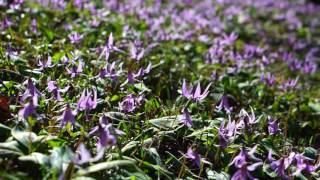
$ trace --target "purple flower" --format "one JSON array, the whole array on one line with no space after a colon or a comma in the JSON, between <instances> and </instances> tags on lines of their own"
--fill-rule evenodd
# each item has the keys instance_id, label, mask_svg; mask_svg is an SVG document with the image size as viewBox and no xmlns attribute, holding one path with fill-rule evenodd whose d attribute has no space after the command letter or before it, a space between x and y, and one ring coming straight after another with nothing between
<instances>
[{"instance_id":1,"label":"purple flower","mask_svg":"<svg viewBox=\"0 0 320 180\"><path fill-rule=\"evenodd\" d=\"M124 84L128 83L133 84L135 80L136 81L140 81L136 79L140 77L142 77L147 74L151 71L152 65L150 62L147 67L144 69L145 68L140 68L138 72L136 73L132 73L129 69L128 71L127 80Z\"/></svg>"},{"instance_id":2,"label":"purple flower","mask_svg":"<svg viewBox=\"0 0 320 180\"><path fill-rule=\"evenodd\" d=\"M130 52L131 58L137 61L140 61L144 55L144 49L142 49L138 54L137 46L136 48L135 44L131 43L130 46Z\"/></svg>"},{"instance_id":3,"label":"purple flower","mask_svg":"<svg viewBox=\"0 0 320 180\"><path fill-rule=\"evenodd\" d=\"M134 111L136 107L135 104L135 99L133 95L131 94L129 95L127 95L124 100L120 103L120 108L121 110L126 112L130 112Z\"/></svg>"},{"instance_id":4,"label":"purple flower","mask_svg":"<svg viewBox=\"0 0 320 180\"><path fill-rule=\"evenodd\" d=\"M289 156L282 157L278 160L274 160L272 157L272 153L273 152L269 151L268 156L268 161L272 162L270 164L271 169L275 171L281 178L288 179L288 175L286 174L286 170L291 164L294 159L295 153L293 152L291 152Z\"/></svg>"},{"instance_id":5,"label":"purple flower","mask_svg":"<svg viewBox=\"0 0 320 180\"><path fill-rule=\"evenodd\" d=\"M232 180L239 180L254 179L254 180L257 178L255 178L248 172L253 171L257 168L257 167L262 165L263 164L262 162L259 162L252 164L248 166L247 164L246 166L246 164L240 167L234 174L231 179Z\"/></svg>"},{"instance_id":6,"label":"purple flower","mask_svg":"<svg viewBox=\"0 0 320 180\"><path fill-rule=\"evenodd\" d=\"M295 88L297 85L299 78L298 76L296 79L290 79L283 81L281 85L280 86L281 89L285 90L291 88Z\"/></svg>"},{"instance_id":7,"label":"purple flower","mask_svg":"<svg viewBox=\"0 0 320 180\"><path fill-rule=\"evenodd\" d=\"M84 36L80 35L76 32L75 33L71 33L68 37L69 37L71 43L74 44L78 43L83 37Z\"/></svg>"},{"instance_id":8,"label":"purple flower","mask_svg":"<svg viewBox=\"0 0 320 180\"><path fill-rule=\"evenodd\" d=\"M297 169L296 170L293 174L295 177L295 175L299 175L301 172L305 170L306 172L311 173L315 171L319 166L320 165L315 165L317 166L310 165L310 161L314 161L313 160L301 154L297 153L298 154L295 154L294 158L296 161L296 165Z\"/></svg>"},{"instance_id":9,"label":"purple flower","mask_svg":"<svg viewBox=\"0 0 320 180\"><path fill-rule=\"evenodd\" d=\"M91 110L96 108L97 104L97 92L95 88L92 91L92 92L88 90L84 90L77 104L77 109L81 111L86 110Z\"/></svg>"},{"instance_id":10,"label":"purple flower","mask_svg":"<svg viewBox=\"0 0 320 180\"><path fill-rule=\"evenodd\" d=\"M31 26L32 32L36 34L37 32L37 20L35 19L34 18L31 22Z\"/></svg>"},{"instance_id":11,"label":"purple flower","mask_svg":"<svg viewBox=\"0 0 320 180\"><path fill-rule=\"evenodd\" d=\"M192 150L191 146L187 151L187 154L186 152L185 157L189 159L199 168L200 168L200 160L201 162L200 156L199 154Z\"/></svg>"},{"instance_id":12,"label":"purple flower","mask_svg":"<svg viewBox=\"0 0 320 180\"><path fill-rule=\"evenodd\" d=\"M103 157L104 151L101 149L99 149L96 156L94 157L92 157L91 153L86 149L84 144L82 142L78 147L76 151L76 155L73 161L77 164L81 165L89 162L94 162L99 160Z\"/></svg>"},{"instance_id":13,"label":"purple flower","mask_svg":"<svg viewBox=\"0 0 320 180\"><path fill-rule=\"evenodd\" d=\"M303 66L302 71L303 73L307 74L311 74L315 72L316 72L317 68L317 64L314 62L310 61L306 61Z\"/></svg>"},{"instance_id":14,"label":"purple flower","mask_svg":"<svg viewBox=\"0 0 320 180\"><path fill-rule=\"evenodd\" d=\"M81 143L78 148L77 151L76 156L74 161L76 162L74 163L81 164L82 164L90 162L90 161L92 157L90 153L85 147L83 143Z\"/></svg>"},{"instance_id":15,"label":"purple flower","mask_svg":"<svg viewBox=\"0 0 320 180\"><path fill-rule=\"evenodd\" d=\"M260 79L263 83L264 82L269 86L273 86L275 83L275 76L273 75L269 72L268 71L266 78L263 73L261 74Z\"/></svg>"},{"instance_id":16,"label":"purple flower","mask_svg":"<svg viewBox=\"0 0 320 180\"><path fill-rule=\"evenodd\" d=\"M224 122L222 122L220 126L218 131L219 141L219 146L224 149L225 148L226 148L228 144L231 139L232 138L236 135L238 126L237 128L235 121L231 121L229 116L229 120L226 128Z\"/></svg>"},{"instance_id":17,"label":"purple flower","mask_svg":"<svg viewBox=\"0 0 320 180\"><path fill-rule=\"evenodd\" d=\"M56 86L56 82L55 81L51 81L51 79L48 83L48 91L53 93L55 99L59 100L57 101L61 101L63 100L60 94L62 91L62 93L66 92L69 88L69 86L65 87L64 89L60 89Z\"/></svg>"},{"instance_id":18,"label":"purple flower","mask_svg":"<svg viewBox=\"0 0 320 180\"><path fill-rule=\"evenodd\" d=\"M251 106L251 115L249 115L249 113L243 109L240 112L240 117L241 117L240 121L238 125L240 127L250 128L250 126L257 123L260 119L261 118L256 118L253 110Z\"/></svg>"},{"instance_id":19,"label":"purple flower","mask_svg":"<svg viewBox=\"0 0 320 180\"><path fill-rule=\"evenodd\" d=\"M117 48L114 44L113 34L111 32L108 38L107 44L104 46L101 54L104 54L105 56L105 60L108 61L110 54L111 51L122 52L119 48Z\"/></svg>"},{"instance_id":20,"label":"purple flower","mask_svg":"<svg viewBox=\"0 0 320 180\"><path fill-rule=\"evenodd\" d=\"M99 122L100 123L89 132L89 135L93 135L91 134L97 135L99 139L97 145L98 150L106 147L110 147L116 144L116 137L110 133L109 128L112 125L107 125L103 123Z\"/></svg>"},{"instance_id":21,"label":"purple flower","mask_svg":"<svg viewBox=\"0 0 320 180\"><path fill-rule=\"evenodd\" d=\"M265 67L266 66L270 64L270 60L265 56L263 56L262 59L262 63Z\"/></svg>"},{"instance_id":22,"label":"purple flower","mask_svg":"<svg viewBox=\"0 0 320 180\"><path fill-rule=\"evenodd\" d=\"M71 111L73 110L71 109L69 104L67 104L65 110L62 115L62 121L61 125L64 126L69 122L73 125L75 125L75 112Z\"/></svg>"},{"instance_id":23,"label":"purple flower","mask_svg":"<svg viewBox=\"0 0 320 180\"><path fill-rule=\"evenodd\" d=\"M27 86L27 88L24 94L22 95L21 100L22 102L29 98L33 100L33 104L36 106L38 106L38 99L40 95L41 97L41 93L38 90L33 83L31 79L28 79Z\"/></svg>"},{"instance_id":24,"label":"purple flower","mask_svg":"<svg viewBox=\"0 0 320 180\"><path fill-rule=\"evenodd\" d=\"M99 19L94 18L91 22L90 20L90 25L95 28L96 28L100 25L100 21L97 20Z\"/></svg>"},{"instance_id":25,"label":"purple flower","mask_svg":"<svg viewBox=\"0 0 320 180\"><path fill-rule=\"evenodd\" d=\"M238 36L239 35L234 32L232 32L229 36L227 35L223 35L224 38L221 42L222 44L231 45L237 40Z\"/></svg>"},{"instance_id":26,"label":"purple flower","mask_svg":"<svg viewBox=\"0 0 320 180\"><path fill-rule=\"evenodd\" d=\"M73 65L70 71L67 67L66 69L69 75L70 73L72 78L73 78L79 74L83 72L83 68L84 64L81 60L78 65Z\"/></svg>"},{"instance_id":27,"label":"purple flower","mask_svg":"<svg viewBox=\"0 0 320 180\"><path fill-rule=\"evenodd\" d=\"M269 116L268 117L268 131L270 135L274 135L278 133L279 131L279 122L278 124L277 120L272 121L274 120Z\"/></svg>"},{"instance_id":28,"label":"purple flower","mask_svg":"<svg viewBox=\"0 0 320 180\"><path fill-rule=\"evenodd\" d=\"M19 116L25 118L23 119L27 119L30 116L36 114L36 106L33 102L33 99L30 99L30 102L26 104L23 105L23 107L18 113Z\"/></svg>"},{"instance_id":29,"label":"purple flower","mask_svg":"<svg viewBox=\"0 0 320 180\"><path fill-rule=\"evenodd\" d=\"M232 109L230 106L226 93L225 95L224 93L221 99L220 104L217 106L216 107L218 111L222 111L220 110L225 109L226 112L229 113L230 113L230 112Z\"/></svg>"},{"instance_id":30,"label":"purple flower","mask_svg":"<svg viewBox=\"0 0 320 180\"><path fill-rule=\"evenodd\" d=\"M253 179L256 179L248 172L250 171L254 171L257 167L262 165L261 159L259 159L254 156L254 152L256 151L257 146L253 147L248 153L245 148L242 148L240 152L233 160L230 164L229 166L233 164L238 169L232 177L231 179L234 180ZM259 161L252 164L250 166L248 162L250 160Z\"/></svg>"},{"instance_id":31,"label":"purple flower","mask_svg":"<svg viewBox=\"0 0 320 180\"><path fill-rule=\"evenodd\" d=\"M6 29L12 26L13 23L12 22L9 18L5 17L2 22L2 26L5 30Z\"/></svg>"},{"instance_id":32,"label":"purple flower","mask_svg":"<svg viewBox=\"0 0 320 180\"><path fill-rule=\"evenodd\" d=\"M192 121L190 113L189 113L187 108L184 108L182 117L181 117L180 121L185 125L188 127L191 127L192 125Z\"/></svg>"},{"instance_id":33,"label":"purple flower","mask_svg":"<svg viewBox=\"0 0 320 180\"><path fill-rule=\"evenodd\" d=\"M101 69L99 73L99 76L100 78L109 77L114 81L118 80L117 79L120 75L120 73L116 71L115 66L115 62L113 62L109 67L107 63L106 68Z\"/></svg>"},{"instance_id":34,"label":"purple flower","mask_svg":"<svg viewBox=\"0 0 320 180\"><path fill-rule=\"evenodd\" d=\"M40 70L42 70L46 68L50 68L54 66L52 64L52 60L51 56L48 56L48 58L46 62L39 60L38 62L38 66L40 66Z\"/></svg>"},{"instance_id":35,"label":"purple flower","mask_svg":"<svg viewBox=\"0 0 320 180\"><path fill-rule=\"evenodd\" d=\"M193 88L192 87L188 87L186 83L185 79L183 79L182 90L182 95L186 97L187 99L191 99L195 101L199 101L199 102L201 101L208 95L209 91L208 92L210 85L211 87L211 83L207 86L203 93L201 95L201 91L200 82L198 82L197 86L194 92L192 90Z\"/></svg>"}]
</instances>

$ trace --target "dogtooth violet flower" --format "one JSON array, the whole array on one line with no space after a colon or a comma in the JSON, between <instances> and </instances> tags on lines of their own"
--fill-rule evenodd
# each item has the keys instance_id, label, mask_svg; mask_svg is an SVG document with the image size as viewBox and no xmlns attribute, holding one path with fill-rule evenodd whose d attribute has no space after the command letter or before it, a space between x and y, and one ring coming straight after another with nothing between
<instances>
[{"instance_id":1,"label":"dogtooth violet flower","mask_svg":"<svg viewBox=\"0 0 320 180\"><path fill-rule=\"evenodd\" d=\"M31 79L28 79L27 83L27 87L26 91L22 95L21 100L22 102L29 98L33 100L33 104L36 106L38 106L38 99L40 95L41 97L41 94L39 90L38 90L34 84Z\"/></svg>"},{"instance_id":2,"label":"dogtooth violet flower","mask_svg":"<svg viewBox=\"0 0 320 180\"><path fill-rule=\"evenodd\" d=\"M278 133L279 131L279 122L278 124L277 120L273 120L269 115L268 118L268 131L270 135L274 135Z\"/></svg>"},{"instance_id":3,"label":"dogtooth violet flower","mask_svg":"<svg viewBox=\"0 0 320 180\"><path fill-rule=\"evenodd\" d=\"M296 167L297 167L295 172L291 175L295 176L298 175L303 171L307 171L305 172L311 173L315 171L319 166L320 165L316 165L314 166L309 163L314 160L312 159L307 157L302 154L296 153L294 157L294 158L296 162Z\"/></svg>"},{"instance_id":4,"label":"dogtooth violet flower","mask_svg":"<svg viewBox=\"0 0 320 180\"><path fill-rule=\"evenodd\" d=\"M96 108L97 104L97 91L94 87L92 91L86 90L83 91L81 96L79 100L78 101L77 105L77 109L81 111L86 110L91 110Z\"/></svg>"},{"instance_id":5,"label":"dogtooth violet flower","mask_svg":"<svg viewBox=\"0 0 320 180\"><path fill-rule=\"evenodd\" d=\"M144 69L145 68L140 68L137 73L132 73L129 69L128 71L127 80L124 84L128 83L129 82L131 84L133 84L135 80L139 81L135 78L141 77L147 74L151 71L152 65L150 62L147 67Z\"/></svg>"},{"instance_id":6,"label":"dogtooth violet flower","mask_svg":"<svg viewBox=\"0 0 320 180\"><path fill-rule=\"evenodd\" d=\"M181 122L188 127L191 127L192 125L192 121L191 116L187 108L184 108L183 111L183 113L180 119Z\"/></svg>"},{"instance_id":7,"label":"dogtooth violet flower","mask_svg":"<svg viewBox=\"0 0 320 180\"><path fill-rule=\"evenodd\" d=\"M137 61L140 61L144 55L144 51L145 52L143 48L139 53L138 50L134 43L130 43L130 52L131 58Z\"/></svg>"},{"instance_id":8,"label":"dogtooth violet flower","mask_svg":"<svg viewBox=\"0 0 320 180\"><path fill-rule=\"evenodd\" d=\"M237 133L238 126L237 125L235 122L236 121L231 121L230 115L229 118L227 125L225 127L225 122L222 122L218 130L219 142L219 146L222 148L226 148L231 139L234 138Z\"/></svg>"},{"instance_id":9,"label":"dogtooth violet flower","mask_svg":"<svg viewBox=\"0 0 320 180\"><path fill-rule=\"evenodd\" d=\"M191 148L188 148L187 152L184 156L188 159L190 159L199 169L200 165L201 159L199 154L197 152L193 151L194 150L190 147Z\"/></svg>"},{"instance_id":10,"label":"dogtooth violet flower","mask_svg":"<svg viewBox=\"0 0 320 180\"><path fill-rule=\"evenodd\" d=\"M19 116L25 118L23 119L27 119L30 116L36 114L36 106L33 101L35 100L31 99L30 99L29 103L24 104L22 109L20 110L19 110L18 114Z\"/></svg>"},{"instance_id":11,"label":"dogtooth violet flower","mask_svg":"<svg viewBox=\"0 0 320 180\"><path fill-rule=\"evenodd\" d=\"M105 124L100 121L97 126L92 129L89 133L89 135L94 135L98 136L97 148L100 149L102 149L106 147L110 147L116 144L116 138L115 136L111 134L109 128L112 126L110 125Z\"/></svg>"},{"instance_id":12,"label":"dogtooth violet flower","mask_svg":"<svg viewBox=\"0 0 320 180\"><path fill-rule=\"evenodd\" d=\"M256 151L257 146L254 146L249 152L243 147L240 152L233 160L229 165L229 166L233 164L238 169L234 174L231 179L232 180L240 180L251 179L255 179L250 173L250 172L255 170L255 169L263 164L262 160L257 158L254 156L254 152ZM250 163L249 160L253 160L257 162L254 163Z\"/></svg>"},{"instance_id":13,"label":"dogtooth violet flower","mask_svg":"<svg viewBox=\"0 0 320 180\"><path fill-rule=\"evenodd\" d=\"M43 61L39 60L38 63L39 68L40 66L40 70L42 70L46 68L50 68L54 66L52 64L52 60L51 56L48 56L47 61Z\"/></svg>"},{"instance_id":14,"label":"dogtooth violet flower","mask_svg":"<svg viewBox=\"0 0 320 180\"><path fill-rule=\"evenodd\" d=\"M104 152L103 150L99 150L96 155L97 156L93 157L88 149L86 149L85 145L82 143L81 142L76 151L76 152L75 156L73 160L75 163L80 165L83 164L91 162L94 162L100 160L103 156Z\"/></svg>"},{"instance_id":15,"label":"dogtooth violet flower","mask_svg":"<svg viewBox=\"0 0 320 180\"><path fill-rule=\"evenodd\" d=\"M199 102L201 101L208 95L209 91L208 91L210 86L211 86L212 83L211 82L201 94L201 90L200 83L199 81L196 88L193 92L193 88L192 87L188 87L186 82L184 78L183 80L182 89L182 95L186 97L187 99L191 99L195 101L199 101Z\"/></svg>"},{"instance_id":16,"label":"dogtooth violet flower","mask_svg":"<svg viewBox=\"0 0 320 180\"><path fill-rule=\"evenodd\" d=\"M223 94L219 105L217 106L216 107L218 111L222 111L220 110L225 109L226 112L229 113L230 113L230 112L232 109L229 103L228 98L226 94Z\"/></svg>"},{"instance_id":17,"label":"dogtooth violet flower","mask_svg":"<svg viewBox=\"0 0 320 180\"><path fill-rule=\"evenodd\" d=\"M136 107L135 98L133 95L134 94L129 94L131 95L127 95L124 100L120 103L120 108L121 110L126 112L130 112L134 111Z\"/></svg>"},{"instance_id":18,"label":"dogtooth violet flower","mask_svg":"<svg viewBox=\"0 0 320 180\"><path fill-rule=\"evenodd\" d=\"M272 151L270 150L268 154L268 158L266 159L270 162L270 166L273 171L277 173L277 175L284 179L288 179L289 177L286 173L286 169L290 166L294 159L295 153L293 152L290 153L289 156L285 156L280 158L281 159L275 160L272 156Z\"/></svg>"},{"instance_id":19,"label":"dogtooth violet flower","mask_svg":"<svg viewBox=\"0 0 320 180\"><path fill-rule=\"evenodd\" d=\"M67 86L63 89L59 89L57 86L55 81L49 80L47 85L48 89L48 91L53 93L54 98L58 100L58 101L62 101L63 100L60 94L60 93L64 93L64 92L68 91L69 87L70 86Z\"/></svg>"},{"instance_id":20,"label":"dogtooth violet flower","mask_svg":"<svg viewBox=\"0 0 320 180\"><path fill-rule=\"evenodd\" d=\"M74 44L79 42L79 41L84 37L76 32L73 32L75 33L71 33L68 37L69 37L71 43Z\"/></svg>"},{"instance_id":21,"label":"dogtooth violet flower","mask_svg":"<svg viewBox=\"0 0 320 180\"><path fill-rule=\"evenodd\" d=\"M72 65L71 70L68 68L66 68L66 69L69 75L70 73L72 78L73 78L77 76L79 74L83 72L84 63L81 61L79 61L78 65L74 64Z\"/></svg>"},{"instance_id":22,"label":"dogtooth violet flower","mask_svg":"<svg viewBox=\"0 0 320 180\"><path fill-rule=\"evenodd\" d=\"M65 109L62 115L61 125L64 126L69 122L73 125L75 125L75 117L76 113L71 109L69 104L67 104Z\"/></svg>"}]
</instances>

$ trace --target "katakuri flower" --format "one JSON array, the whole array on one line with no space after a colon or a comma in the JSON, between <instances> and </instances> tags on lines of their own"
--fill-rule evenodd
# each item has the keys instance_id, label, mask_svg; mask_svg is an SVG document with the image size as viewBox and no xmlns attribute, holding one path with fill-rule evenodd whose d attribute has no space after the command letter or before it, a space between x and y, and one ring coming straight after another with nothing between
<instances>
[{"instance_id":1,"label":"katakuri flower","mask_svg":"<svg viewBox=\"0 0 320 180\"><path fill-rule=\"evenodd\" d=\"M47 85L48 89L48 91L53 93L54 98L58 100L58 101L62 101L63 100L60 94L60 93L64 93L64 92L68 91L69 87L70 86L67 86L63 89L59 89L57 86L55 81L52 81L50 80Z\"/></svg>"},{"instance_id":2,"label":"katakuri flower","mask_svg":"<svg viewBox=\"0 0 320 180\"><path fill-rule=\"evenodd\" d=\"M193 92L193 88L192 87L188 87L186 82L184 78L183 80L182 89L182 95L186 97L188 99L192 99L192 100L200 102L201 101L208 95L209 91L208 91L210 86L211 86L212 83L211 82L201 94L201 90L200 83L199 81L196 88Z\"/></svg>"},{"instance_id":3,"label":"katakuri flower","mask_svg":"<svg viewBox=\"0 0 320 180\"><path fill-rule=\"evenodd\" d=\"M232 109L229 103L228 98L226 94L223 94L219 105L217 106L216 107L218 111L221 111L223 109L228 113L230 113Z\"/></svg>"},{"instance_id":4,"label":"katakuri flower","mask_svg":"<svg viewBox=\"0 0 320 180\"><path fill-rule=\"evenodd\" d=\"M200 164L201 160L200 156L197 152L193 151L194 150L190 147L187 151L187 153L185 155L186 158L191 160L198 168L200 168Z\"/></svg>"},{"instance_id":5,"label":"katakuri flower","mask_svg":"<svg viewBox=\"0 0 320 180\"><path fill-rule=\"evenodd\" d=\"M268 131L270 135L276 135L279 131L279 122L278 124L277 120L273 120L269 115L268 117Z\"/></svg>"},{"instance_id":6,"label":"katakuri flower","mask_svg":"<svg viewBox=\"0 0 320 180\"><path fill-rule=\"evenodd\" d=\"M40 70L42 70L46 68L50 68L54 66L52 64L52 60L51 56L48 56L48 57L47 61L43 61L39 60L38 63L39 68L40 66Z\"/></svg>"},{"instance_id":7,"label":"katakuri flower","mask_svg":"<svg viewBox=\"0 0 320 180\"><path fill-rule=\"evenodd\" d=\"M34 106L38 106L38 99L40 95L41 97L41 94L39 90L38 90L34 84L31 79L28 79L27 84L27 88L23 95L22 96L20 100L23 102L24 101L29 98L33 100L33 102Z\"/></svg>"},{"instance_id":8,"label":"katakuri flower","mask_svg":"<svg viewBox=\"0 0 320 180\"><path fill-rule=\"evenodd\" d=\"M97 91L94 87L92 91L86 90L84 90L79 100L78 101L77 105L77 109L81 111L86 110L91 110L96 108L97 104Z\"/></svg>"},{"instance_id":9,"label":"katakuri flower","mask_svg":"<svg viewBox=\"0 0 320 180\"><path fill-rule=\"evenodd\" d=\"M25 119L29 118L28 117L33 115L36 114L36 106L33 101L33 99L30 99L30 102L23 105L23 107L18 113L19 116L24 118Z\"/></svg>"},{"instance_id":10,"label":"katakuri flower","mask_svg":"<svg viewBox=\"0 0 320 180\"><path fill-rule=\"evenodd\" d=\"M64 126L69 122L73 125L75 125L75 117L76 113L71 109L69 104L67 104L65 110L62 115L62 118L61 125Z\"/></svg>"},{"instance_id":11,"label":"katakuri flower","mask_svg":"<svg viewBox=\"0 0 320 180\"><path fill-rule=\"evenodd\" d=\"M181 122L188 127L191 127L192 125L192 119L190 114L187 108L184 108L183 113L180 119Z\"/></svg>"},{"instance_id":12,"label":"katakuri flower","mask_svg":"<svg viewBox=\"0 0 320 180\"><path fill-rule=\"evenodd\" d=\"M80 42L80 41L83 37L83 36L79 34L76 32L71 34L67 37L69 37L70 41L72 44L76 44L76 43Z\"/></svg>"}]
</instances>

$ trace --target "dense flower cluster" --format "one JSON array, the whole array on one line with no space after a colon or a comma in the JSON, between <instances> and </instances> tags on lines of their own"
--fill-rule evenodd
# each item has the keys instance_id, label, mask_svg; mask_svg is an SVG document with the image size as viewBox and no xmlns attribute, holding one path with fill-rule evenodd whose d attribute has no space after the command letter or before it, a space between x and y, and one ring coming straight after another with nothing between
<instances>
[{"instance_id":1,"label":"dense flower cluster","mask_svg":"<svg viewBox=\"0 0 320 180\"><path fill-rule=\"evenodd\" d=\"M0 176L9 179L16 178L71 179L75 178L122 179L230 179L234 180L255 179L313 179L320 178L319 145L319 119L320 109L319 78L320 6L306 0L171 0L107 0L99 1L77 0L22 0L0 1L0 77Z\"/></svg>"}]
</instances>

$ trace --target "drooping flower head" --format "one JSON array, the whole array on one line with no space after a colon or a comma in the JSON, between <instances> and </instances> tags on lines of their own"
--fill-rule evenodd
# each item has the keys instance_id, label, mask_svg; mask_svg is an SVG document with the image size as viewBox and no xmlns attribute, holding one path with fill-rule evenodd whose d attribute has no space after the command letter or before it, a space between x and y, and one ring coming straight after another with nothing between
<instances>
[{"instance_id":1,"label":"drooping flower head","mask_svg":"<svg viewBox=\"0 0 320 180\"><path fill-rule=\"evenodd\" d=\"M274 85L275 83L275 76L269 72L268 72L265 78L264 72L263 74L262 72L260 78L261 82L263 82L270 87Z\"/></svg>"},{"instance_id":2,"label":"drooping flower head","mask_svg":"<svg viewBox=\"0 0 320 180\"><path fill-rule=\"evenodd\" d=\"M81 111L86 110L92 110L96 108L97 104L97 91L94 87L92 91L86 90L83 91L81 96L79 100L78 101L77 105L77 109Z\"/></svg>"},{"instance_id":3,"label":"drooping flower head","mask_svg":"<svg viewBox=\"0 0 320 180\"><path fill-rule=\"evenodd\" d=\"M66 88L60 89L58 88L55 81L49 80L47 85L48 89L48 91L53 93L53 95L56 100L61 101L63 100L60 94L60 93L64 93L64 92L68 91L69 87L69 86L64 87Z\"/></svg>"},{"instance_id":4,"label":"drooping flower head","mask_svg":"<svg viewBox=\"0 0 320 180\"><path fill-rule=\"evenodd\" d=\"M209 91L208 92L210 85L211 87L211 82L201 94L201 91L200 83L199 81L196 88L193 92L193 88L192 87L188 87L186 83L185 79L183 79L182 90L182 95L189 99L193 99L192 100L200 102L201 101L208 95Z\"/></svg>"},{"instance_id":5,"label":"drooping flower head","mask_svg":"<svg viewBox=\"0 0 320 180\"><path fill-rule=\"evenodd\" d=\"M21 100L22 102L29 98L33 100L33 104L36 106L38 106L38 99L40 95L41 97L41 94L39 90L38 90L34 84L31 79L28 79L27 84L27 88L24 94L22 95Z\"/></svg>"},{"instance_id":6,"label":"drooping flower head","mask_svg":"<svg viewBox=\"0 0 320 180\"><path fill-rule=\"evenodd\" d=\"M182 123L188 127L191 127L192 125L192 121L191 116L187 108L184 108L182 116L180 120Z\"/></svg>"},{"instance_id":7,"label":"drooping flower head","mask_svg":"<svg viewBox=\"0 0 320 180\"><path fill-rule=\"evenodd\" d=\"M228 98L226 94L223 94L222 98L221 99L220 104L216 107L218 111L221 111L223 108L227 113L231 113L230 112L232 109L229 103Z\"/></svg>"},{"instance_id":8,"label":"drooping flower head","mask_svg":"<svg viewBox=\"0 0 320 180\"><path fill-rule=\"evenodd\" d=\"M197 152L193 151L194 150L190 147L187 151L187 153L185 155L186 158L191 160L198 168L200 167L200 163L201 159L199 154Z\"/></svg>"},{"instance_id":9,"label":"drooping flower head","mask_svg":"<svg viewBox=\"0 0 320 180\"><path fill-rule=\"evenodd\" d=\"M69 104L67 104L65 110L62 115L62 118L61 125L64 126L69 122L73 125L75 125L75 112L71 109Z\"/></svg>"},{"instance_id":10,"label":"drooping flower head","mask_svg":"<svg viewBox=\"0 0 320 180\"><path fill-rule=\"evenodd\" d=\"M244 148L242 148L240 152L233 160L230 164L229 166L233 164L238 169L234 174L231 179L234 180L239 180L252 179L256 179L248 172L252 171L256 170L255 169L263 164L262 161L254 156L254 152L256 151L257 146L254 146L248 153L247 150ZM252 160L256 162L253 163L250 163L250 159L252 162Z\"/></svg>"},{"instance_id":11,"label":"drooping flower head","mask_svg":"<svg viewBox=\"0 0 320 180\"><path fill-rule=\"evenodd\" d=\"M219 146L224 149L225 148L226 148L229 142L234 138L237 133L237 128L238 128L235 122L236 121L231 121L230 115L229 117L228 123L225 128L225 124L226 123L222 122L218 130L219 142Z\"/></svg>"},{"instance_id":12,"label":"drooping flower head","mask_svg":"<svg viewBox=\"0 0 320 180\"><path fill-rule=\"evenodd\" d=\"M28 117L33 115L36 114L36 106L33 102L33 99L30 99L29 103L24 104L22 109L20 110L18 114L19 116L24 118L25 119L29 118Z\"/></svg>"},{"instance_id":13,"label":"drooping flower head","mask_svg":"<svg viewBox=\"0 0 320 180\"><path fill-rule=\"evenodd\" d=\"M73 78L77 76L78 75L83 72L84 63L81 61L79 61L78 65L74 64L72 65L71 70L68 68L66 68L66 69L69 75L70 73L72 78Z\"/></svg>"},{"instance_id":14,"label":"drooping flower head","mask_svg":"<svg viewBox=\"0 0 320 180\"><path fill-rule=\"evenodd\" d=\"M80 42L80 41L83 37L79 34L76 32L74 33L73 33L68 36L70 40L70 41L72 44L76 44L76 43Z\"/></svg>"},{"instance_id":15,"label":"drooping flower head","mask_svg":"<svg viewBox=\"0 0 320 180\"><path fill-rule=\"evenodd\" d=\"M45 61L38 60L40 61L38 61L38 65L40 68L40 70L42 70L46 68L50 68L54 66L52 64L52 60L51 56L48 56L48 59Z\"/></svg>"},{"instance_id":16,"label":"drooping flower head","mask_svg":"<svg viewBox=\"0 0 320 180\"><path fill-rule=\"evenodd\" d=\"M268 158L267 158L270 163L270 165L271 169L277 173L278 175L279 176L284 179L288 179L289 177L287 173L286 174L286 169L290 166L294 159L295 153L293 152L290 153L289 156L285 156L280 158L281 159L275 160L272 156L272 151L270 150L268 154Z\"/></svg>"},{"instance_id":17,"label":"drooping flower head","mask_svg":"<svg viewBox=\"0 0 320 180\"><path fill-rule=\"evenodd\" d=\"M133 95L134 94L129 94L131 95L127 95L124 100L120 103L120 109L123 111L127 112L131 112L135 110L136 106L135 99Z\"/></svg>"},{"instance_id":18,"label":"drooping flower head","mask_svg":"<svg viewBox=\"0 0 320 180\"><path fill-rule=\"evenodd\" d=\"M268 131L270 135L274 135L278 133L279 131L279 125L277 121L278 120L273 120L269 115L268 118Z\"/></svg>"}]
</instances>

